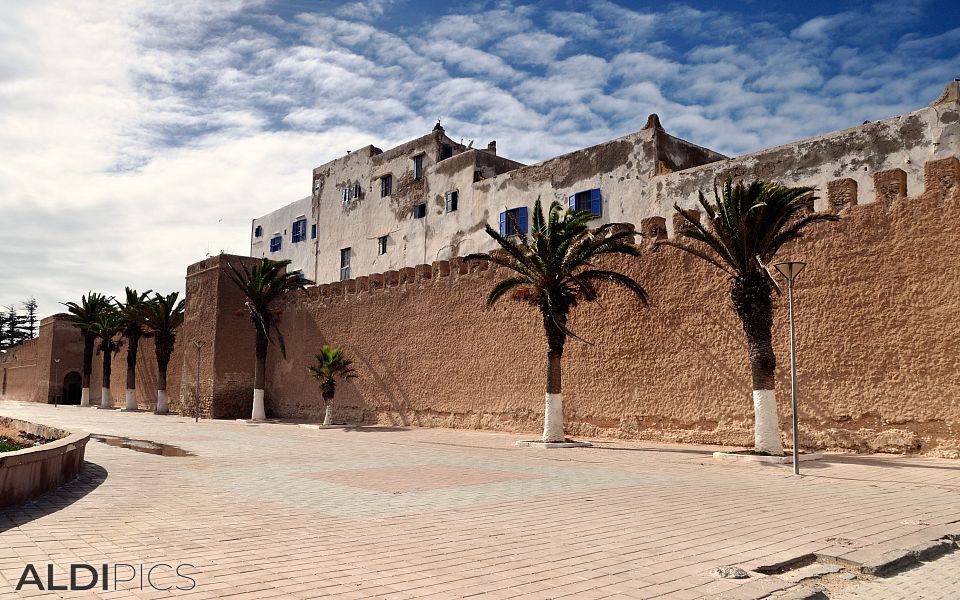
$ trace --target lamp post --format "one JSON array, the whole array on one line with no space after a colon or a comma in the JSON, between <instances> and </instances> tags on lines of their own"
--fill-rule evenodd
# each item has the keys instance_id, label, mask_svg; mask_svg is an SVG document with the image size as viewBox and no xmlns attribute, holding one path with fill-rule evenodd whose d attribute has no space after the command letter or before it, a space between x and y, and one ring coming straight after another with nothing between
<instances>
[{"instance_id":1,"label":"lamp post","mask_svg":"<svg viewBox=\"0 0 960 600\"><path fill-rule=\"evenodd\" d=\"M791 395L793 430L793 470L795 475L799 475L798 407L797 400L797 393L795 347L794 304L793 295L794 281L807 264L795 261L774 264L778 272L787 280L788 288L789 314L791 384Z\"/></svg>"},{"instance_id":2,"label":"lamp post","mask_svg":"<svg viewBox=\"0 0 960 600\"><path fill-rule=\"evenodd\" d=\"M200 393L200 368L201 348L204 346L205 342L201 340L194 340L193 343L197 351L197 371L194 413L195 413L195 423L198 423L199 419Z\"/></svg>"},{"instance_id":3,"label":"lamp post","mask_svg":"<svg viewBox=\"0 0 960 600\"><path fill-rule=\"evenodd\" d=\"M55 365L54 390L55 390L54 397L54 402L55 408L58 408L58 401L59 397L56 392L59 386L59 368L60 358L54 358L53 360Z\"/></svg>"}]
</instances>

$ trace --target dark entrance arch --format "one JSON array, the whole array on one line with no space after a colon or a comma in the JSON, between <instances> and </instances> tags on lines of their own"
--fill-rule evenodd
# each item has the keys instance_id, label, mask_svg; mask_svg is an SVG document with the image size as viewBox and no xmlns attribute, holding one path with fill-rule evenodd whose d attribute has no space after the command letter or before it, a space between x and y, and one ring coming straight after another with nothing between
<instances>
[{"instance_id":1,"label":"dark entrance arch","mask_svg":"<svg viewBox=\"0 0 960 600\"><path fill-rule=\"evenodd\" d=\"M63 382L63 396L60 401L61 404L74 405L79 405L81 400L82 382L81 375L75 371L71 371L65 375Z\"/></svg>"}]
</instances>

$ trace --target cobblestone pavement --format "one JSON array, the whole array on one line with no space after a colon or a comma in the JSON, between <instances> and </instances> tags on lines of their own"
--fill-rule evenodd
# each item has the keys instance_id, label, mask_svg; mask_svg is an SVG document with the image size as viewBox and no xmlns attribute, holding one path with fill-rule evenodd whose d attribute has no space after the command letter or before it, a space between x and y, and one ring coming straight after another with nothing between
<instances>
[{"instance_id":1,"label":"cobblestone pavement","mask_svg":"<svg viewBox=\"0 0 960 600\"><path fill-rule=\"evenodd\" d=\"M954 552L891 577L851 586L829 594L830 600L955 600L960 597L960 552Z\"/></svg>"},{"instance_id":2,"label":"cobblestone pavement","mask_svg":"<svg viewBox=\"0 0 960 600\"><path fill-rule=\"evenodd\" d=\"M782 576L759 574L756 569L815 553L865 564L887 552L960 531L960 462L925 458L837 456L804 465L805 477L792 477L790 467L716 463L705 448L605 441L592 448L546 450L514 448L515 434L427 429L382 428L308 429L285 423L255 425L83 408L0 402L0 414L57 426L171 444L194 453L186 457L157 456L91 441L82 478L23 507L0 511L0 598L20 597L14 588L28 562L45 578L48 562L59 584L73 563L145 565L141 573L160 563L185 564L197 585L189 591L142 591L126 570L111 580L111 591L57 592L21 591L21 595L73 598L338 598L441 599L471 597L497 599L758 598L795 585ZM716 579L709 571L720 565L739 565L751 574L746 580ZM153 582L184 584L161 567Z\"/></svg>"}]
</instances>

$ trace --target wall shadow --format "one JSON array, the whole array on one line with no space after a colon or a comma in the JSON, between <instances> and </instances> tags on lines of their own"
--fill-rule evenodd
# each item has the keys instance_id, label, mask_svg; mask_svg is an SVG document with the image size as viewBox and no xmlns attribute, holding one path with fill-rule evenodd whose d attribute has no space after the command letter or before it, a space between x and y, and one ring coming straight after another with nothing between
<instances>
[{"instance_id":1,"label":"wall shadow","mask_svg":"<svg viewBox=\"0 0 960 600\"><path fill-rule=\"evenodd\" d=\"M57 512L68 507L84 497L102 484L108 477L107 469L96 463L85 461L83 469L75 479L22 505L0 509L0 533L25 524L37 519Z\"/></svg>"}]
</instances>

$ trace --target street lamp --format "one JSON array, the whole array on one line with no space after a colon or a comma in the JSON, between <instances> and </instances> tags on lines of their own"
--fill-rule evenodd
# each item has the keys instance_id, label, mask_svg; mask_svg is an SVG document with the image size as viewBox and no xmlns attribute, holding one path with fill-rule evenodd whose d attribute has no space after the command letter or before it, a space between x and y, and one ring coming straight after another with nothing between
<instances>
[{"instance_id":1,"label":"street lamp","mask_svg":"<svg viewBox=\"0 0 960 600\"><path fill-rule=\"evenodd\" d=\"M55 368L54 386L55 391L54 396L54 402L55 408L58 408L58 401L59 395L55 392L58 390L59 380L59 368L60 358L54 358Z\"/></svg>"},{"instance_id":2,"label":"street lamp","mask_svg":"<svg viewBox=\"0 0 960 600\"><path fill-rule=\"evenodd\" d=\"M793 427L793 469L795 475L799 475L798 405L797 400L796 366L795 353L794 301L793 296L794 281L807 264L798 261L774 264L775 269L787 280L788 288L790 348L791 386L792 415Z\"/></svg>"},{"instance_id":3,"label":"street lamp","mask_svg":"<svg viewBox=\"0 0 960 600\"><path fill-rule=\"evenodd\" d=\"M200 368L201 348L204 346L205 342L201 340L194 340L193 343L197 351L197 369L195 405L195 423L198 423L199 417L200 395Z\"/></svg>"}]
</instances>

